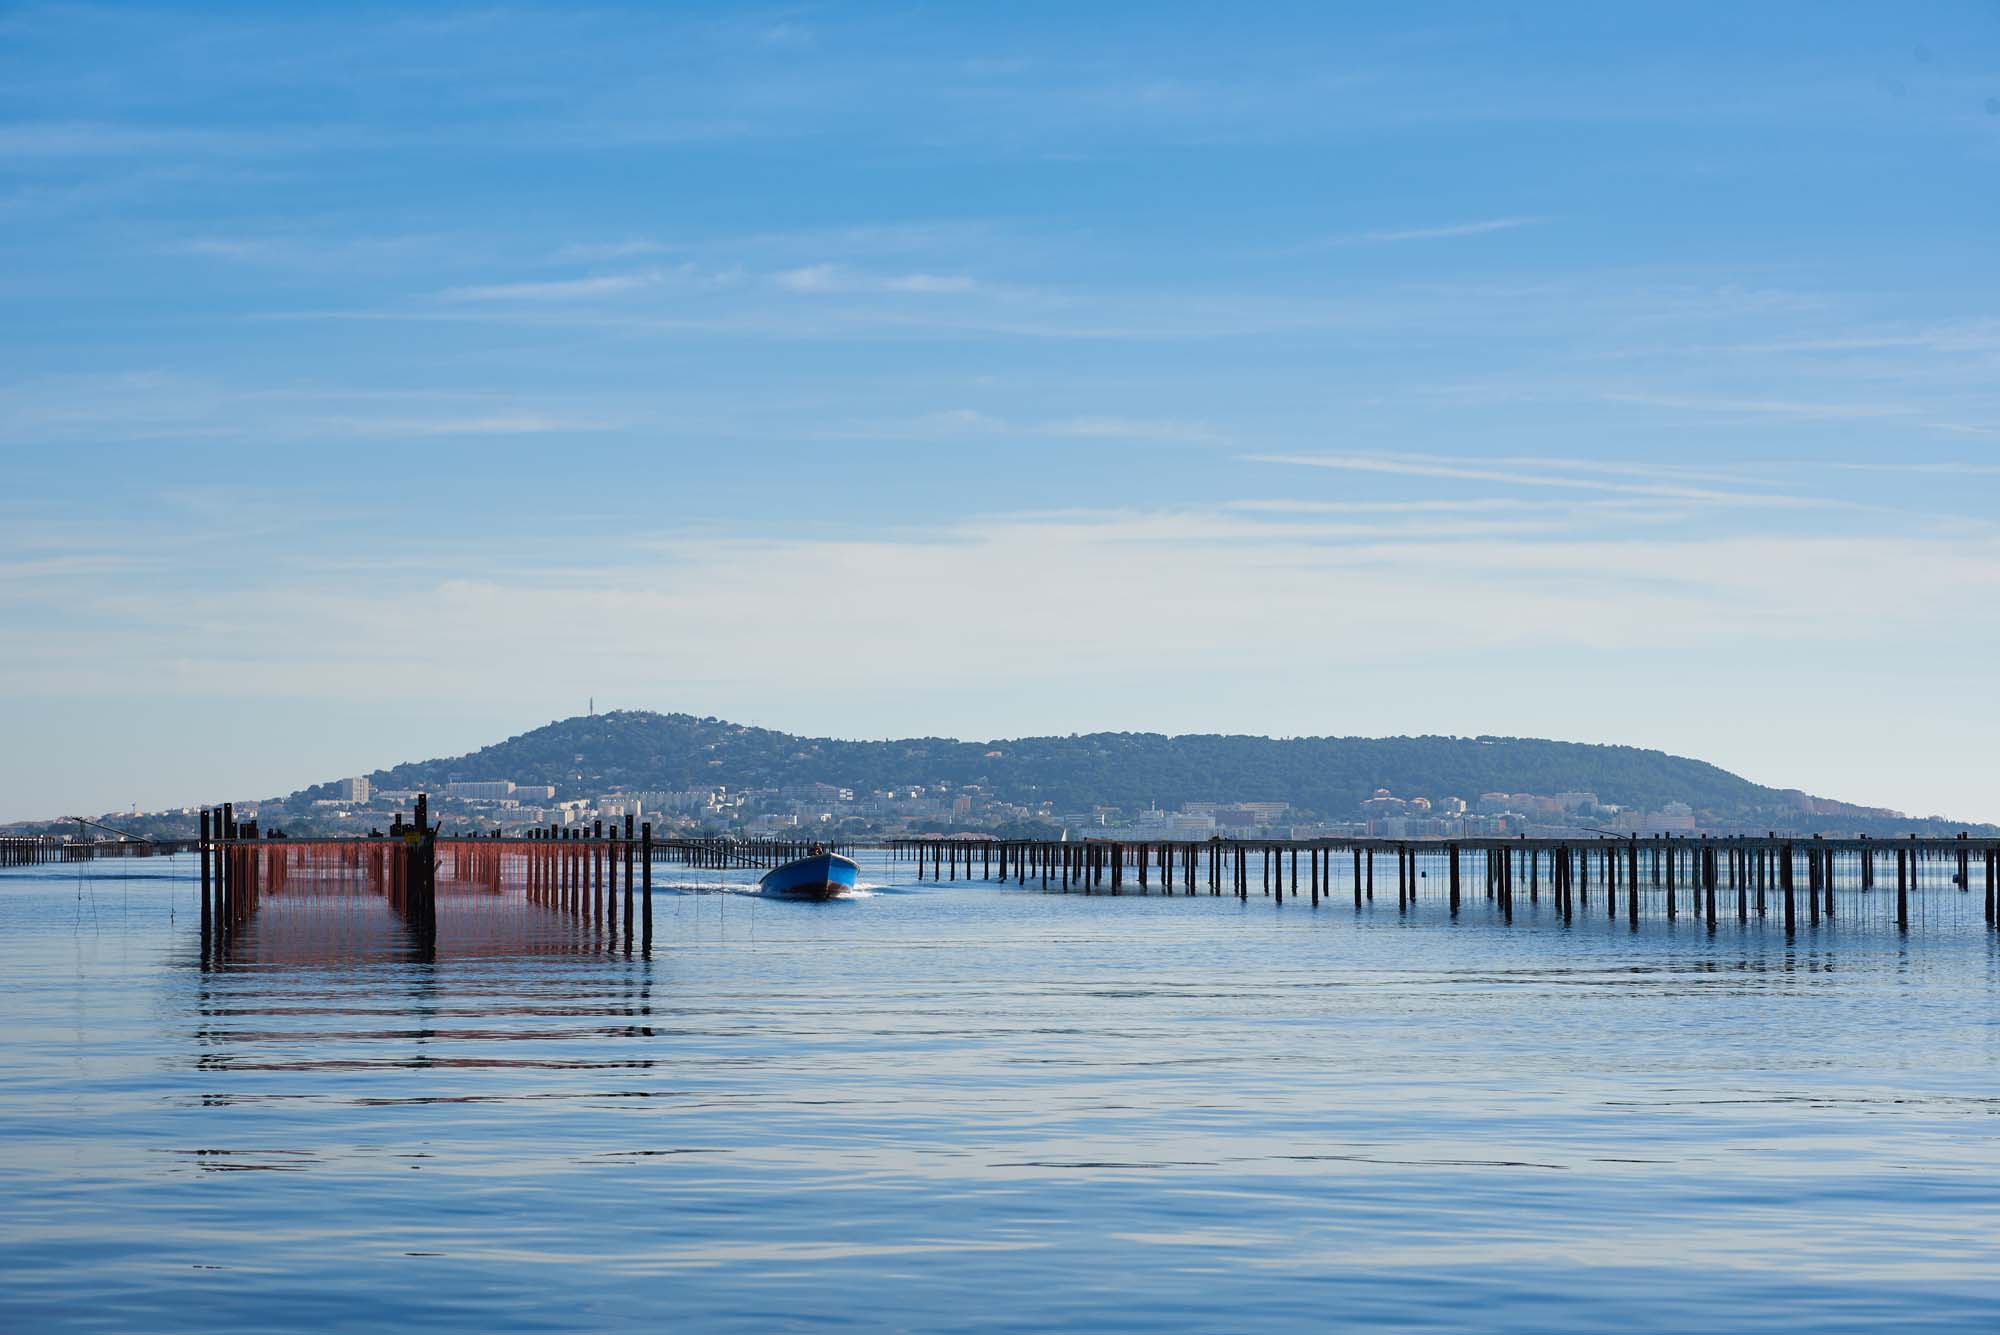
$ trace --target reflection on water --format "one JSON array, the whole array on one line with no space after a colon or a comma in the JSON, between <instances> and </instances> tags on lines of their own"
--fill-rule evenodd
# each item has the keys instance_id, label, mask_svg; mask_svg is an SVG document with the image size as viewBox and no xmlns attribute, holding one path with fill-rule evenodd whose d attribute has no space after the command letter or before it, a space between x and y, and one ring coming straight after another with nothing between
<instances>
[{"instance_id":1,"label":"reflection on water","mask_svg":"<svg viewBox=\"0 0 2000 1335\"><path fill-rule=\"evenodd\" d=\"M1573 921L1521 903L1510 928L1473 902L1456 925L1418 908L1093 896L898 884L893 865L865 869L879 893L849 904L775 904L746 893L754 873L656 885L654 950L630 955L601 922L492 897L440 902L435 953L423 953L381 898L337 892L269 895L214 959L202 955L190 863L10 871L0 882L0 1324L9 1329L600 1328L648 1321L760 1330L791 1325L1128 1329L1394 1325L1422 1329L1991 1329L2000 1316L1999 954L1963 895L1932 891L1910 936L1880 929L1881 896L1790 937L1771 923Z\"/></svg>"}]
</instances>

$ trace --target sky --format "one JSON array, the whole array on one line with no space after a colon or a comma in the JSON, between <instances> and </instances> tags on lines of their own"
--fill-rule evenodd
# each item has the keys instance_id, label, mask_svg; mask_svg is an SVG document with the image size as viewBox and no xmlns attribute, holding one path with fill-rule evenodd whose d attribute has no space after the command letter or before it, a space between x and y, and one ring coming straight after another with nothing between
<instances>
[{"instance_id":1,"label":"sky","mask_svg":"<svg viewBox=\"0 0 2000 1335\"><path fill-rule=\"evenodd\" d=\"M489 743L589 707L679 710L816 735L1001 737L1114 729L1308 735L1507 734L1643 745L1712 761L1760 782L1918 813L2000 820L2000 263L2000 4L1769 4L310 6L0 6L0 820L247 798Z\"/></svg>"}]
</instances>

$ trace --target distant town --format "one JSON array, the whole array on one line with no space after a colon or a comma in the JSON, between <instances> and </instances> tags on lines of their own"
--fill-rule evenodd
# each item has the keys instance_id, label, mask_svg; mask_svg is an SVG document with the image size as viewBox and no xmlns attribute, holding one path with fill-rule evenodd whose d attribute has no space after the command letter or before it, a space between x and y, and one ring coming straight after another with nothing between
<instances>
[{"instance_id":1,"label":"distant town","mask_svg":"<svg viewBox=\"0 0 2000 1335\"><path fill-rule=\"evenodd\" d=\"M1379 788L1346 817L1303 812L1282 801L1185 802L1174 808L1058 810L1046 803L1031 807L998 799L980 786L937 783L864 792L822 783L762 788L705 787L680 790L622 791L558 800L556 786L482 778L451 781L428 794L431 812L448 828L517 834L530 829L644 820L660 833L731 834L747 838L810 835L853 838L927 834L998 838L1030 835L1173 841L1225 838L1302 839L1365 836L1398 839L1575 835L1581 833L1694 834L1706 829L1697 812L1685 802L1667 802L1656 810L1635 810L1601 802L1594 792L1483 793L1473 797L1400 796ZM384 828L415 805L416 791L377 787L366 777L351 777L312 791L330 795L240 803L237 814L297 833L363 834ZM188 811L112 813L111 818L152 822L192 814ZM1810 815L1813 799L1800 794L1800 815Z\"/></svg>"}]
</instances>

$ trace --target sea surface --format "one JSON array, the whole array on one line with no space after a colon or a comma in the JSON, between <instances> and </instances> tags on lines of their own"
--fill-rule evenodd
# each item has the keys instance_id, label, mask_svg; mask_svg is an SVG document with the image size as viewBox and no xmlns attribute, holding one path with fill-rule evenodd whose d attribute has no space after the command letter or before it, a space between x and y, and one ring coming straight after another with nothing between
<instances>
[{"instance_id":1,"label":"sea surface","mask_svg":"<svg viewBox=\"0 0 2000 1335\"><path fill-rule=\"evenodd\" d=\"M650 958L545 908L439 906L441 949L425 961L379 899L265 904L219 963L204 966L192 862L164 858L0 871L0 1331L829 1330L1993 1331L2000 1328L2000 947L1969 896L1931 887L1907 936L1866 906L1787 938L1778 924L1555 920L1545 899L1502 924L1479 898L1453 923L1435 908L1175 896L1049 894L977 883L910 884L907 864L867 865L868 893L834 904L769 903L745 892L750 874L662 871Z\"/></svg>"}]
</instances>

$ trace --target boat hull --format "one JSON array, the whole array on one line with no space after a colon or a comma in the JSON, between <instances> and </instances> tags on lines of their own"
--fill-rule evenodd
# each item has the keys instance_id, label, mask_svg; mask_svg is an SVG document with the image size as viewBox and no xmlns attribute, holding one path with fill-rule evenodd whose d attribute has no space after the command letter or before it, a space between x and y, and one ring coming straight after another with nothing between
<instances>
[{"instance_id":1,"label":"boat hull","mask_svg":"<svg viewBox=\"0 0 2000 1335\"><path fill-rule=\"evenodd\" d=\"M812 900L826 900L855 887L858 875L858 865L851 860L834 854L818 854L784 864L766 873L759 883L760 893L776 897Z\"/></svg>"}]
</instances>

